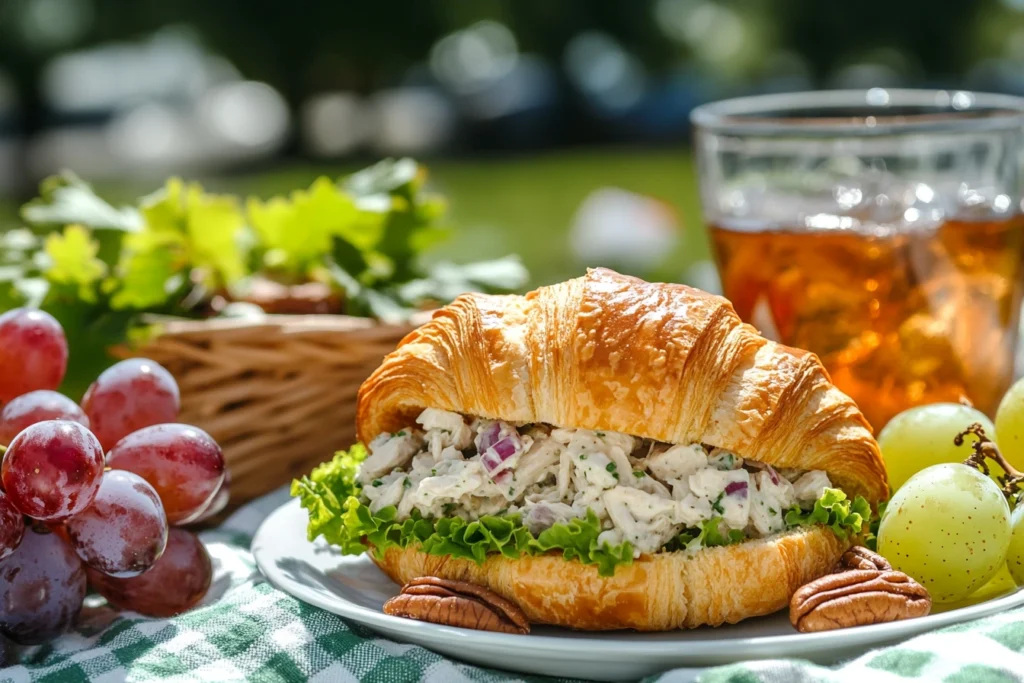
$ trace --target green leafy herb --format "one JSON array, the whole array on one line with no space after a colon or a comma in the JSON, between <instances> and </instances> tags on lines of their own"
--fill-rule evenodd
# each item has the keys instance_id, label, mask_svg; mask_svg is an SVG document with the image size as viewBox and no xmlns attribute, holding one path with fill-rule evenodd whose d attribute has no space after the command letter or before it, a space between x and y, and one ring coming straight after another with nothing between
<instances>
[{"instance_id":1,"label":"green leafy herb","mask_svg":"<svg viewBox=\"0 0 1024 683\"><path fill-rule=\"evenodd\" d=\"M450 233L444 221L447 202L425 189L426 171L412 159L388 160L340 181L320 177L307 189L265 200L208 193L201 186L175 178L130 206L118 207L97 195L89 185L69 172L49 178L40 185L40 196L22 207L21 215L30 230L11 230L0 237L0 310L26 305L44 308L60 321L74 350L62 390L77 398L92 379L113 362L109 350L148 336L149 314L200 319L234 310L221 301L246 302L260 284L269 281L267 290L287 292L290 285L316 283L350 315L373 317L387 323L401 323L419 308L446 303L469 289L504 293L524 286L528 274L516 258L466 265L429 262L424 253Z\"/></svg>"},{"instance_id":2,"label":"green leafy herb","mask_svg":"<svg viewBox=\"0 0 1024 683\"><path fill-rule=\"evenodd\" d=\"M784 519L788 527L807 526L818 524L829 526L840 539L845 539L850 535L859 534L871 517L871 509L869 504L861 495L851 501L842 490L827 487L810 511L804 511L794 505L786 514Z\"/></svg>"},{"instance_id":3,"label":"green leafy herb","mask_svg":"<svg viewBox=\"0 0 1024 683\"><path fill-rule=\"evenodd\" d=\"M116 208L95 194L91 186L69 171L46 179L41 184L39 197L21 208L22 217L28 224L48 229L58 228L71 224L80 224L89 228L135 231L141 228L143 219L135 207Z\"/></svg>"},{"instance_id":4,"label":"green leafy herb","mask_svg":"<svg viewBox=\"0 0 1024 683\"><path fill-rule=\"evenodd\" d=\"M865 537L865 546L873 551L877 551L877 538L880 522L885 513L889 501L881 501L877 507L877 515L873 516L869 525L869 529Z\"/></svg>"},{"instance_id":5,"label":"green leafy herb","mask_svg":"<svg viewBox=\"0 0 1024 683\"><path fill-rule=\"evenodd\" d=\"M359 553L366 549L361 539L361 527L346 522L345 517L350 507L360 506L357 496L359 489L355 479L359 465L369 454L361 444L356 444L349 451L338 453L333 459L318 466L307 476L292 482L291 495L299 498L302 506L308 513L307 535L310 540L323 536L329 543L339 546L342 552L348 554ZM358 521L357 512L350 521Z\"/></svg>"},{"instance_id":6,"label":"green leafy herb","mask_svg":"<svg viewBox=\"0 0 1024 683\"><path fill-rule=\"evenodd\" d=\"M712 547L730 545L744 541L746 537L742 530L730 529L723 532L723 521L721 517L715 517L701 523L700 527L685 530L670 545L672 549L681 549L694 550L704 547Z\"/></svg>"},{"instance_id":7,"label":"green leafy herb","mask_svg":"<svg viewBox=\"0 0 1024 683\"><path fill-rule=\"evenodd\" d=\"M640 479L646 476L646 472L634 470L633 474L635 478Z\"/></svg>"},{"instance_id":8,"label":"green leafy herb","mask_svg":"<svg viewBox=\"0 0 1024 683\"><path fill-rule=\"evenodd\" d=\"M82 301L89 303L95 303L97 299L97 285L107 273L107 265L97 257L99 250L99 243L91 237L90 233L82 225L68 225L62 233L54 232L47 236L44 245L44 252L49 258L49 263L43 273L52 284L72 287Z\"/></svg>"},{"instance_id":9,"label":"green leafy herb","mask_svg":"<svg viewBox=\"0 0 1024 683\"><path fill-rule=\"evenodd\" d=\"M616 471L617 467L615 463L613 462L609 462L606 466L606 471L613 473Z\"/></svg>"},{"instance_id":10,"label":"green leafy herb","mask_svg":"<svg viewBox=\"0 0 1024 683\"><path fill-rule=\"evenodd\" d=\"M711 506L713 510L719 514L724 514L724 509L721 504L722 500L726 493L723 490L713 502Z\"/></svg>"},{"instance_id":11,"label":"green leafy herb","mask_svg":"<svg viewBox=\"0 0 1024 683\"><path fill-rule=\"evenodd\" d=\"M577 560L584 564L597 564L600 576L612 576L616 566L620 564L631 564L633 557L633 550L631 544L626 542L614 547L607 543L599 544L598 538L602 530L600 522L593 510L588 509L586 519L573 519L565 523L557 524L541 532L531 547L542 552L561 549L563 558L567 560Z\"/></svg>"},{"instance_id":12,"label":"green leafy herb","mask_svg":"<svg viewBox=\"0 0 1024 683\"><path fill-rule=\"evenodd\" d=\"M316 268L323 264L324 255L332 252L335 237L344 239L361 255L373 249L379 241L382 233L384 213L363 210L358 207L355 198L329 179L321 176L306 190L296 190L288 198L276 197L266 201L250 198L247 204L249 219L259 239L262 263L269 272L281 272L290 280L301 282Z\"/></svg>"}]
</instances>

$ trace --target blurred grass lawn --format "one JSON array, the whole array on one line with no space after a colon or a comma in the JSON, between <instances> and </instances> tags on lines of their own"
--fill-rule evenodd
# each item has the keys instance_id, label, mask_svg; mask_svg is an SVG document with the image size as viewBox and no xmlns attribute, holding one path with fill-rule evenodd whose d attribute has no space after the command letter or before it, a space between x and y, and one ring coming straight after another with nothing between
<instances>
[{"instance_id":1,"label":"blurred grass lawn","mask_svg":"<svg viewBox=\"0 0 1024 683\"><path fill-rule=\"evenodd\" d=\"M582 274L584 267L602 264L575 262L567 238L573 215L585 196L599 188L613 186L655 197L675 209L682 230L677 248L652 272L636 274L679 282L692 262L709 257L707 241L700 214L694 166L687 148L660 150L593 150L558 152L510 158L459 160L439 160L427 163L432 188L447 196L451 205L450 222L456 230L454 238L441 247L440 257L457 262L494 258L517 252L532 273L532 285L546 284ZM257 173L202 179L208 189L265 197L308 186L318 175L339 176L358 169L351 165L301 165ZM143 186L103 184L97 188L107 196L124 201L153 189L153 185ZM0 218L13 215L13 206L0 207Z\"/></svg>"}]
</instances>

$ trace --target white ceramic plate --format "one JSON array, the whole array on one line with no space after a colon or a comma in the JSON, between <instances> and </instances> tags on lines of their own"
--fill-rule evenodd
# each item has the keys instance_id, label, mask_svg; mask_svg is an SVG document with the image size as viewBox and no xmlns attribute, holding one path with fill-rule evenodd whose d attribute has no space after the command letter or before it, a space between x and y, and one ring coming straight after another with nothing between
<instances>
[{"instance_id":1,"label":"white ceramic plate","mask_svg":"<svg viewBox=\"0 0 1024 683\"><path fill-rule=\"evenodd\" d=\"M306 514L294 499L271 514L259 529L251 547L257 564L273 585L299 599L359 623L395 640L417 644L443 654L484 666L529 673L606 680L635 679L677 667L703 667L753 659L796 657L827 664L936 628L993 614L1024 603L1024 588L975 605L911 620L815 634L798 634L790 625L785 612L721 627L659 633L615 632L598 633L578 632L552 627L535 627L530 635L520 636L449 627L384 615L382 604L399 590L366 556L342 556L321 542L309 543L306 539Z\"/></svg>"}]
</instances>

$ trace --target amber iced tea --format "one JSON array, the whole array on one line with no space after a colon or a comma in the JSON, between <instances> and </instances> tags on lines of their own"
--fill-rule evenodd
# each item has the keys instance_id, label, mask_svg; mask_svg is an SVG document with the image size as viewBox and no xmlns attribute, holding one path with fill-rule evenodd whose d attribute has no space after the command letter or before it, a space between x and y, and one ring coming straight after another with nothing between
<instances>
[{"instance_id":1,"label":"amber iced tea","mask_svg":"<svg viewBox=\"0 0 1024 683\"><path fill-rule=\"evenodd\" d=\"M877 431L894 415L912 405L966 398L991 415L1012 380L1024 264L1024 217L1016 215L992 220L951 220L929 229L856 231L846 230L741 231L713 224L711 233L726 296L731 299L741 317L780 342L817 352L839 387L854 398Z\"/></svg>"}]
</instances>

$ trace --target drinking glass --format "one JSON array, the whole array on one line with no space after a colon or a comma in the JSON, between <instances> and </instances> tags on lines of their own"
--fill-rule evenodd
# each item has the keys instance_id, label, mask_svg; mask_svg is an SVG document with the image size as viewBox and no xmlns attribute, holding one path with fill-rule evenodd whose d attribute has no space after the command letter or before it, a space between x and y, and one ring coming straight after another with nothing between
<instances>
[{"instance_id":1,"label":"drinking glass","mask_svg":"<svg viewBox=\"0 0 1024 683\"><path fill-rule=\"evenodd\" d=\"M741 317L778 342L816 352L839 387L857 401L876 431L897 413L913 405L966 399L991 416L1013 378L1024 269L1024 221L1022 217L1020 161L1024 128L1024 98L965 92L872 89L867 91L827 91L742 98L704 105L692 112L703 209L725 293Z\"/></svg>"}]
</instances>

